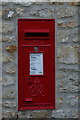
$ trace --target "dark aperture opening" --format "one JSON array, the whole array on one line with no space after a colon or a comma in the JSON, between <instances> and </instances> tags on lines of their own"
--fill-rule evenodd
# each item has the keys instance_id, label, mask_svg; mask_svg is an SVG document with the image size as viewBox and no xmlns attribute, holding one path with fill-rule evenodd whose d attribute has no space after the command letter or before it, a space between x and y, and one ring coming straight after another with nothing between
<instances>
[{"instance_id":1,"label":"dark aperture opening","mask_svg":"<svg viewBox=\"0 0 80 120\"><path fill-rule=\"evenodd\" d=\"M48 33L40 33L34 32L36 33L25 33L25 37L48 37Z\"/></svg>"}]
</instances>

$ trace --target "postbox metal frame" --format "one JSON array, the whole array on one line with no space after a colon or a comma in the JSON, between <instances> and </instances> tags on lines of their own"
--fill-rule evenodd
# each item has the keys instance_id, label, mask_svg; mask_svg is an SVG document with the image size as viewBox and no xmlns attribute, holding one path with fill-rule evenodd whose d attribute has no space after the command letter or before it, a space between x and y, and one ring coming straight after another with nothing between
<instances>
[{"instance_id":1,"label":"postbox metal frame","mask_svg":"<svg viewBox=\"0 0 80 120\"><path fill-rule=\"evenodd\" d=\"M54 55L51 56L54 57L54 63L55 64L55 24L55 19L18 19L18 110L25 110L30 109L28 110L43 109L55 109L55 66L54 64L53 66L53 62L52 65L53 67L54 65L53 72L54 76L54 80L52 80L52 85L51 87L53 88L51 88L53 92L54 93L50 93L51 95L51 106L50 103L41 103L41 107L39 103L33 104L35 105L30 105L30 106L26 104L26 101L23 101L23 98L25 94L24 91L25 91L24 88L23 78L24 74L23 64L20 63L24 63L23 56L23 54L22 54L24 50L22 50L26 47L28 48L31 47L37 47L35 46L42 47L51 47L51 45L49 44L43 45L45 44L38 45L40 44L26 44L25 46L25 42L24 45L21 40L21 34L20 36L22 26L21 28L20 24L22 22L31 21L35 22L33 21L45 21L45 22L49 21L53 21L53 25L54 33L53 32L54 36L53 34L54 38L53 39L54 41L50 41L52 42L51 43L53 46L53 42L54 42L54 49L51 50L54 50L54 51L51 52L54 53ZM38 31L37 29L37 34L39 32L48 33L48 37L41 37L37 36L36 38L34 35L32 39L32 37L28 36L30 37L24 37L23 35L23 39L27 41L27 40L31 40L29 41L33 40L34 37L35 40L39 39L37 40L46 40L48 39L49 41L50 37L50 30L46 29L47 28L41 29L41 27ZM49 68L45 68L45 64L44 61L45 63L44 59L45 53L43 50L35 51L31 50L27 52L30 56L30 53L43 53L43 75L30 75L29 73L29 77L38 77L36 76L40 77L39 76L45 77L45 69L49 70L47 69ZM23 34L25 34L25 32L30 33L32 32L33 34L36 30L35 27L33 30L29 29L31 30L25 29L23 30ZM30 65L30 59L28 59L29 67ZM30 69L28 71L30 74ZM32 100L30 99L29 99L30 101ZM53 58L48 58L51 59Z\"/></svg>"}]
</instances>

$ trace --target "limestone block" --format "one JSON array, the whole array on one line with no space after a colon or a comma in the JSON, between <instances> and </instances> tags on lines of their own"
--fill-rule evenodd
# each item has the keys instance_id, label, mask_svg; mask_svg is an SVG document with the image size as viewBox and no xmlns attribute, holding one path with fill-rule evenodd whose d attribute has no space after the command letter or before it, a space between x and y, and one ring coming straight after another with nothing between
<instances>
[{"instance_id":1,"label":"limestone block","mask_svg":"<svg viewBox=\"0 0 80 120\"><path fill-rule=\"evenodd\" d=\"M78 63L78 47L77 46L73 47L75 46L62 46L58 48L57 51L58 57L57 55L58 59L58 62L69 64L73 64Z\"/></svg>"}]
</instances>

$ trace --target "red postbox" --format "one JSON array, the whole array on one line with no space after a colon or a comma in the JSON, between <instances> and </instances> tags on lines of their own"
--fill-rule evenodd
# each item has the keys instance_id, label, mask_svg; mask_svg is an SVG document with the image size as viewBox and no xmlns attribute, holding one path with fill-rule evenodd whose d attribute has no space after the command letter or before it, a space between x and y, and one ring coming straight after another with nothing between
<instances>
[{"instance_id":1,"label":"red postbox","mask_svg":"<svg viewBox=\"0 0 80 120\"><path fill-rule=\"evenodd\" d=\"M54 109L55 107L55 20L53 19L18 19L18 108L19 110L23 110L30 109L30 110L37 109Z\"/></svg>"}]
</instances>

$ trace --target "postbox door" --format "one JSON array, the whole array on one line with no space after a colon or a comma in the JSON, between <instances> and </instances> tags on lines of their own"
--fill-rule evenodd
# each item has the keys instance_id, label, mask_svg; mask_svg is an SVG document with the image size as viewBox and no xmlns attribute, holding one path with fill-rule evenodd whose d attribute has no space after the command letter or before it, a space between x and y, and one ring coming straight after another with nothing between
<instances>
[{"instance_id":1,"label":"postbox door","mask_svg":"<svg viewBox=\"0 0 80 120\"><path fill-rule=\"evenodd\" d=\"M53 75L54 71L53 70L54 64L52 64L53 62L53 55L51 51L53 51L52 47L50 46L40 46L38 47L39 51L35 52L33 46L23 46L22 48L23 54L22 52L23 58L22 56L23 60L23 72L24 70L23 75L24 76L23 83L23 99L24 105L26 105L28 110L29 108L30 110L31 106L32 106L37 109L39 107L40 109L47 108L53 108L54 104L54 99L53 101L54 95L54 91L53 87L54 83L53 77L54 79L54 73Z\"/></svg>"}]
</instances>

